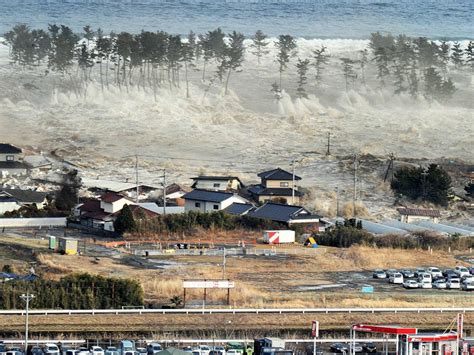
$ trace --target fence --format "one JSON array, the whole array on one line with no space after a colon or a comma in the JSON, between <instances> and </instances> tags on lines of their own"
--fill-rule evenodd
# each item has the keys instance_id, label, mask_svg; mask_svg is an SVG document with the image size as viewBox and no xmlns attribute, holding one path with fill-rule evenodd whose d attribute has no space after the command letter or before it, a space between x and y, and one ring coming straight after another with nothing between
<instances>
[{"instance_id":1,"label":"fence","mask_svg":"<svg viewBox=\"0 0 474 355\"><path fill-rule=\"evenodd\" d=\"M226 248L225 251L226 256L239 255L270 256L300 255L314 255L317 253L324 253L327 248L282 248L275 247L271 248ZM135 255L146 256L178 255L179 256L223 256L224 252L224 249L134 249L133 252Z\"/></svg>"},{"instance_id":2,"label":"fence","mask_svg":"<svg viewBox=\"0 0 474 355\"><path fill-rule=\"evenodd\" d=\"M0 228L29 228L33 227L38 228L61 227L66 227L67 222L65 217L56 217L52 218L0 218Z\"/></svg>"},{"instance_id":3,"label":"fence","mask_svg":"<svg viewBox=\"0 0 474 355\"><path fill-rule=\"evenodd\" d=\"M99 315L103 314L107 315L134 314L134 315L151 314L228 314L232 315L245 314L332 314L341 313L345 314L358 313L404 313L474 313L474 307L442 307L440 308L284 308L280 309L274 308L248 309L240 308L234 309L230 308L220 308L208 309L204 308L194 309L100 309L78 310L61 310L56 309L48 310L29 310L29 315ZM0 315L25 315L25 310L0 310Z\"/></svg>"}]
</instances>

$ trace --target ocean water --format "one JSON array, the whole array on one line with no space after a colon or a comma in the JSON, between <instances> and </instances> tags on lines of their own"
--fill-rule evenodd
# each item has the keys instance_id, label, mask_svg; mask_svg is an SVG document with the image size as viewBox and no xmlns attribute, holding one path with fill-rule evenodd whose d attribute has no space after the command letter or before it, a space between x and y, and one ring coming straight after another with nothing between
<instances>
[{"instance_id":1,"label":"ocean water","mask_svg":"<svg viewBox=\"0 0 474 355\"><path fill-rule=\"evenodd\" d=\"M285 33L298 37L331 39L335 38L366 39L373 32L378 31L395 34L403 33L410 36L424 36L435 39L460 40L474 38L474 0L0 0L0 35L16 24L25 23L33 27L46 27L48 23L68 24L76 31L80 31L84 25L89 24L95 28L100 27L106 31L122 31L138 32L143 29L148 30L165 30L172 33L184 34L191 30L201 33L220 26L226 31L237 30L249 36L259 28L272 37Z\"/></svg>"}]
</instances>

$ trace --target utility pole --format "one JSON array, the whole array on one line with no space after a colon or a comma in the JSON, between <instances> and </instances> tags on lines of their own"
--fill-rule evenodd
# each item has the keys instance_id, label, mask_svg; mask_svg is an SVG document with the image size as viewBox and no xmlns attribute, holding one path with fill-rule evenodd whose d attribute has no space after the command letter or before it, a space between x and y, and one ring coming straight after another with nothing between
<instances>
[{"instance_id":1,"label":"utility pole","mask_svg":"<svg viewBox=\"0 0 474 355\"><path fill-rule=\"evenodd\" d=\"M292 163L292 205L296 204L295 203L295 161L293 158L291 165Z\"/></svg>"},{"instance_id":2,"label":"utility pole","mask_svg":"<svg viewBox=\"0 0 474 355\"><path fill-rule=\"evenodd\" d=\"M357 178L358 162L358 158L357 154L354 154L353 161L353 166L354 164L353 171L354 169L353 186L353 218L356 218L356 209L357 189Z\"/></svg>"},{"instance_id":3,"label":"utility pole","mask_svg":"<svg viewBox=\"0 0 474 355\"><path fill-rule=\"evenodd\" d=\"M327 150L326 155L330 155L330 140L331 132L328 132L327 143Z\"/></svg>"},{"instance_id":4,"label":"utility pole","mask_svg":"<svg viewBox=\"0 0 474 355\"><path fill-rule=\"evenodd\" d=\"M338 187L335 187L336 197L336 217L340 216L339 215L339 194Z\"/></svg>"},{"instance_id":5,"label":"utility pole","mask_svg":"<svg viewBox=\"0 0 474 355\"><path fill-rule=\"evenodd\" d=\"M163 169L163 215L166 215L166 169Z\"/></svg>"},{"instance_id":6,"label":"utility pole","mask_svg":"<svg viewBox=\"0 0 474 355\"><path fill-rule=\"evenodd\" d=\"M136 186L136 203L140 202L139 201L139 185L138 168L138 155L135 155L135 168Z\"/></svg>"},{"instance_id":7,"label":"utility pole","mask_svg":"<svg viewBox=\"0 0 474 355\"><path fill-rule=\"evenodd\" d=\"M426 177L428 174L428 173L425 168L422 173L421 173L423 177L423 192L422 190L423 195L422 196L424 202L426 199Z\"/></svg>"},{"instance_id":8,"label":"utility pole","mask_svg":"<svg viewBox=\"0 0 474 355\"><path fill-rule=\"evenodd\" d=\"M226 264L226 250L224 246L223 253L223 270L222 279L225 280Z\"/></svg>"},{"instance_id":9,"label":"utility pole","mask_svg":"<svg viewBox=\"0 0 474 355\"><path fill-rule=\"evenodd\" d=\"M29 304L32 299L34 299L35 296L27 292L27 294L22 294L20 297L22 300L26 302L26 314L25 333L25 345L24 343L25 354L27 353L28 347L28 343L29 323Z\"/></svg>"}]
</instances>

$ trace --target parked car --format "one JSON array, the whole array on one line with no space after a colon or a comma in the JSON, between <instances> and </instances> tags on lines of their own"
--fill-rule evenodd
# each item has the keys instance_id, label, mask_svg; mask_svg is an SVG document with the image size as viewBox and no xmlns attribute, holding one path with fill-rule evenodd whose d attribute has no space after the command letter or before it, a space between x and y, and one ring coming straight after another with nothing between
<instances>
[{"instance_id":1,"label":"parked car","mask_svg":"<svg viewBox=\"0 0 474 355\"><path fill-rule=\"evenodd\" d=\"M66 351L66 355L78 355L79 351L76 349L69 349Z\"/></svg>"},{"instance_id":2,"label":"parked car","mask_svg":"<svg viewBox=\"0 0 474 355\"><path fill-rule=\"evenodd\" d=\"M431 289L432 287L432 282L428 280L421 280L423 281L419 282L419 288L426 289Z\"/></svg>"},{"instance_id":3,"label":"parked car","mask_svg":"<svg viewBox=\"0 0 474 355\"><path fill-rule=\"evenodd\" d=\"M212 349L212 351L217 352L215 351L219 352L214 354L215 355L226 355L226 351L224 347L222 346L214 346Z\"/></svg>"},{"instance_id":4,"label":"parked car","mask_svg":"<svg viewBox=\"0 0 474 355\"><path fill-rule=\"evenodd\" d=\"M92 346L90 350L91 355L105 355L105 354L104 350L100 347L98 346Z\"/></svg>"},{"instance_id":5,"label":"parked car","mask_svg":"<svg viewBox=\"0 0 474 355\"><path fill-rule=\"evenodd\" d=\"M77 354L80 355L90 355L90 350L85 347L79 347L77 350Z\"/></svg>"},{"instance_id":6,"label":"parked car","mask_svg":"<svg viewBox=\"0 0 474 355\"><path fill-rule=\"evenodd\" d=\"M108 347L107 347L105 351L105 355L118 355L120 354L118 349L116 347L110 346Z\"/></svg>"},{"instance_id":7,"label":"parked car","mask_svg":"<svg viewBox=\"0 0 474 355\"><path fill-rule=\"evenodd\" d=\"M388 278L392 275L398 271L394 269L388 269L384 272L386 273L386 277Z\"/></svg>"},{"instance_id":8,"label":"parked car","mask_svg":"<svg viewBox=\"0 0 474 355\"><path fill-rule=\"evenodd\" d=\"M189 353L191 353L192 355L193 350L192 352L192 347L190 346L186 346L182 348L182 351Z\"/></svg>"},{"instance_id":9,"label":"parked car","mask_svg":"<svg viewBox=\"0 0 474 355\"><path fill-rule=\"evenodd\" d=\"M242 355L243 352L238 350L239 349L228 349L226 353L228 355Z\"/></svg>"},{"instance_id":10,"label":"parked car","mask_svg":"<svg viewBox=\"0 0 474 355\"><path fill-rule=\"evenodd\" d=\"M376 279L383 279L387 278L387 273L386 275L385 271L381 270L375 270L373 274L373 278Z\"/></svg>"},{"instance_id":11,"label":"parked car","mask_svg":"<svg viewBox=\"0 0 474 355\"><path fill-rule=\"evenodd\" d=\"M24 355L24 353L22 349L18 347L11 347L6 353L6 355Z\"/></svg>"},{"instance_id":12,"label":"parked car","mask_svg":"<svg viewBox=\"0 0 474 355\"><path fill-rule=\"evenodd\" d=\"M402 274L404 278L414 278L415 276L415 275L414 271L408 270L402 270L401 273Z\"/></svg>"},{"instance_id":13,"label":"parked car","mask_svg":"<svg viewBox=\"0 0 474 355\"><path fill-rule=\"evenodd\" d=\"M438 279L432 283L432 286L437 289L445 289L447 288L446 281L443 279Z\"/></svg>"},{"instance_id":14,"label":"parked car","mask_svg":"<svg viewBox=\"0 0 474 355\"><path fill-rule=\"evenodd\" d=\"M364 343L363 346L363 352L368 353L376 353L377 351L376 345L374 343L370 343Z\"/></svg>"},{"instance_id":15,"label":"parked car","mask_svg":"<svg viewBox=\"0 0 474 355\"><path fill-rule=\"evenodd\" d=\"M471 275L474 275L474 266L472 266L468 268L469 271Z\"/></svg>"},{"instance_id":16,"label":"parked car","mask_svg":"<svg viewBox=\"0 0 474 355\"><path fill-rule=\"evenodd\" d=\"M467 282L463 282L461 285L461 289L465 291L473 291L474 289L474 281L471 281Z\"/></svg>"},{"instance_id":17,"label":"parked car","mask_svg":"<svg viewBox=\"0 0 474 355\"><path fill-rule=\"evenodd\" d=\"M431 283L433 281L432 278L431 274L427 272L421 274L419 274L418 279L419 282L427 282Z\"/></svg>"},{"instance_id":18,"label":"parked car","mask_svg":"<svg viewBox=\"0 0 474 355\"><path fill-rule=\"evenodd\" d=\"M42 355L44 354L43 351L40 346L35 346L37 345L33 346L28 350L28 354L31 355Z\"/></svg>"},{"instance_id":19,"label":"parked car","mask_svg":"<svg viewBox=\"0 0 474 355\"><path fill-rule=\"evenodd\" d=\"M447 281L447 289L460 289L460 279L452 278Z\"/></svg>"},{"instance_id":20,"label":"parked car","mask_svg":"<svg viewBox=\"0 0 474 355\"><path fill-rule=\"evenodd\" d=\"M442 272L443 276L447 278L451 276L449 275L454 275L458 276L457 275L454 271L453 269L447 269Z\"/></svg>"},{"instance_id":21,"label":"parked car","mask_svg":"<svg viewBox=\"0 0 474 355\"><path fill-rule=\"evenodd\" d=\"M55 344L49 343L50 344L46 344L43 349L44 354L49 355L59 355L60 353L59 347Z\"/></svg>"},{"instance_id":22,"label":"parked car","mask_svg":"<svg viewBox=\"0 0 474 355\"><path fill-rule=\"evenodd\" d=\"M474 275L465 275L461 277L461 283L474 281Z\"/></svg>"},{"instance_id":23,"label":"parked car","mask_svg":"<svg viewBox=\"0 0 474 355\"><path fill-rule=\"evenodd\" d=\"M425 273L427 271L423 268L417 268L415 272L415 276L417 279L420 275Z\"/></svg>"},{"instance_id":24,"label":"parked car","mask_svg":"<svg viewBox=\"0 0 474 355\"><path fill-rule=\"evenodd\" d=\"M136 349L136 353L139 355L146 355L147 353L147 349L143 347L137 347Z\"/></svg>"},{"instance_id":25,"label":"parked car","mask_svg":"<svg viewBox=\"0 0 474 355\"><path fill-rule=\"evenodd\" d=\"M349 348L348 344L340 343L332 343L330 347L330 351L334 353L348 353L349 349Z\"/></svg>"},{"instance_id":26,"label":"parked car","mask_svg":"<svg viewBox=\"0 0 474 355\"><path fill-rule=\"evenodd\" d=\"M413 280L407 280L403 283L403 287L407 289L415 289L419 287L419 285L417 281Z\"/></svg>"},{"instance_id":27,"label":"parked car","mask_svg":"<svg viewBox=\"0 0 474 355\"><path fill-rule=\"evenodd\" d=\"M209 354L211 350L211 348L209 346L205 345L200 345L196 348L199 350L200 355L209 355Z\"/></svg>"},{"instance_id":28,"label":"parked car","mask_svg":"<svg viewBox=\"0 0 474 355\"><path fill-rule=\"evenodd\" d=\"M147 347L147 354L150 355L154 355L163 350L161 345L158 343L149 343Z\"/></svg>"},{"instance_id":29,"label":"parked car","mask_svg":"<svg viewBox=\"0 0 474 355\"><path fill-rule=\"evenodd\" d=\"M403 284L403 275L401 273L397 272L393 274L389 277L389 282L395 284Z\"/></svg>"},{"instance_id":30,"label":"parked car","mask_svg":"<svg viewBox=\"0 0 474 355\"><path fill-rule=\"evenodd\" d=\"M5 355L7 350L3 342L4 341L0 341L0 355Z\"/></svg>"},{"instance_id":31,"label":"parked car","mask_svg":"<svg viewBox=\"0 0 474 355\"><path fill-rule=\"evenodd\" d=\"M454 270L455 273L460 277L461 277L465 275L469 275L470 273L468 269L466 267L462 266L456 266Z\"/></svg>"},{"instance_id":32,"label":"parked car","mask_svg":"<svg viewBox=\"0 0 474 355\"><path fill-rule=\"evenodd\" d=\"M363 347L362 345L358 343L353 343L355 344L350 343L349 346L350 350L348 351L351 351L353 349L355 353L362 353L363 351Z\"/></svg>"},{"instance_id":33,"label":"parked car","mask_svg":"<svg viewBox=\"0 0 474 355\"><path fill-rule=\"evenodd\" d=\"M431 275L433 279L435 278L442 277L443 275L440 269L436 267L429 267L427 271Z\"/></svg>"}]
</instances>

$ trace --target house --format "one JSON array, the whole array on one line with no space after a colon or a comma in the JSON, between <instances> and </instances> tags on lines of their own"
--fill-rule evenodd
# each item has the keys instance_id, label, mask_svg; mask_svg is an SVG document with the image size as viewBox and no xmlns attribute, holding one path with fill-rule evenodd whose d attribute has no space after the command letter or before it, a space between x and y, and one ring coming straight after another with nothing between
<instances>
[{"instance_id":1,"label":"house","mask_svg":"<svg viewBox=\"0 0 474 355\"><path fill-rule=\"evenodd\" d=\"M0 143L0 175L23 175L27 174L28 169L28 165L22 162L22 150L10 144L4 143Z\"/></svg>"},{"instance_id":2,"label":"house","mask_svg":"<svg viewBox=\"0 0 474 355\"><path fill-rule=\"evenodd\" d=\"M234 176L206 176L202 175L197 177L193 177L194 182L191 187L195 189L200 189L218 191L237 191L241 189L244 185L238 177Z\"/></svg>"},{"instance_id":3,"label":"house","mask_svg":"<svg viewBox=\"0 0 474 355\"><path fill-rule=\"evenodd\" d=\"M34 206L38 209L41 209L45 207L47 203L47 193L28 190L14 189L0 188L0 215L2 215L6 212L11 212L19 209L23 206Z\"/></svg>"},{"instance_id":4,"label":"house","mask_svg":"<svg viewBox=\"0 0 474 355\"><path fill-rule=\"evenodd\" d=\"M430 221L435 223L439 223L439 219L441 215L439 210L426 209L410 208L398 208L397 210L400 215L400 221L406 223L411 223L421 221Z\"/></svg>"},{"instance_id":5,"label":"house","mask_svg":"<svg viewBox=\"0 0 474 355\"><path fill-rule=\"evenodd\" d=\"M50 171L53 167L53 162L48 158L42 155L28 155L23 158L24 162L29 165L29 169L32 170L40 171L45 172Z\"/></svg>"},{"instance_id":6,"label":"house","mask_svg":"<svg viewBox=\"0 0 474 355\"><path fill-rule=\"evenodd\" d=\"M319 231L323 228L323 224L321 220L321 216L313 214L303 207L299 206L280 204L272 202L268 202L263 205L251 211L246 214L250 217L269 220L287 225L287 226L302 225L305 229L313 231Z\"/></svg>"},{"instance_id":7,"label":"house","mask_svg":"<svg viewBox=\"0 0 474 355\"><path fill-rule=\"evenodd\" d=\"M94 229L104 230L112 232L115 230L113 225L118 215L125 205L129 205L131 212L135 218L140 218L143 216L150 218L158 216L158 213L147 207L138 205L128 198L118 194L110 192L102 196L100 200L90 200L76 206L74 212L74 216L79 220L81 224Z\"/></svg>"},{"instance_id":8,"label":"house","mask_svg":"<svg viewBox=\"0 0 474 355\"><path fill-rule=\"evenodd\" d=\"M162 215L166 213L167 214L180 214L185 212L185 210L184 206L181 206L167 205L165 209L165 207L154 202L139 202L138 205L143 208L151 211L157 214Z\"/></svg>"},{"instance_id":9,"label":"house","mask_svg":"<svg viewBox=\"0 0 474 355\"><path fill-rule=\"evenodd\" d=\"M258 174L261 180L260 184L251 186L248 191L255 201L260 203L270 201L284 202L288 204L297 205L300 203L300 198L302 194L298 189L296 182L301 180L301 177L295 175L280 168L270 170Z\"/></svg>"},{"instance_id":10,"label":"house","mask_svg":"<svg viewBox=\"0 0 474 355\"><path fill-rule=\"evenodd\" d=\"M90 191L100 194L105 194L111 192L118 194L126 194L131 197L136 197L137 184L136 183L107 180L98 179L82 178L82 185ZM142 184L138 185L139 194L141 195L150 193L150 192L158 190L158 188L154 186Z\"/></svg>"},{"instance_id":11,"label":"house","mask_svg":"<svg viewBox=\"0 0 474 355\"><path fill-rule=\"evenodd\" d=\"M242 197L236 194L230 192L212 191L200 189L194 189L194 190L184 195L183 197L185 201L185 211L187 212L191 211L206 212L210 212L223 210L234 203L247 203L248 201Z\"/></svg>"}]
</instances>

